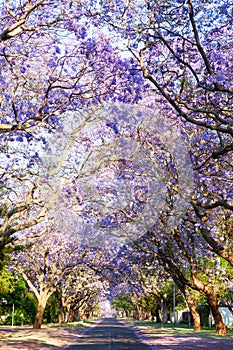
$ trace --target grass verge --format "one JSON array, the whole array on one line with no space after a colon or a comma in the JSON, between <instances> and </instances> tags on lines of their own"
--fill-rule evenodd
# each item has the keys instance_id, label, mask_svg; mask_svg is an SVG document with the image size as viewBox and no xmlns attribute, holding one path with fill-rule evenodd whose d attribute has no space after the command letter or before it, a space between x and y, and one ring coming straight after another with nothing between
<instances>
[{"instance_id":1,"label":"grass verge","mask_svg":"<svg viewBox=\"0 0 233 350\"><path fill-rule=\"evenodd\" d=\"M159 337L163 335L180 336L189 336L203 338L211 338L216 339L216 338L229 340L233 340L233 329L229 329L227 334L224 336L220 336L216 335L216 332L214 328L202 327L201 332L194 332L193 328L186 326L188 325L180 324L175 325L173 324L163 324L147 321L138 321L131 319L124 319L124 321L132 326L136 329L142 332L147 335L155 337L157 336Z\"/></svg>"}]
</instances>

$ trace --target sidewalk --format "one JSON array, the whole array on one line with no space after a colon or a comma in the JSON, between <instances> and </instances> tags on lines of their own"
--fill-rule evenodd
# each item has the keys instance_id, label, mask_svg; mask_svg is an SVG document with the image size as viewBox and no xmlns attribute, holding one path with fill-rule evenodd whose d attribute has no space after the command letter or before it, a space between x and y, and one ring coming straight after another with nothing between
<instances>
[{"instance_id":1,"label":"sidewalk","mask_svg":"<svg viewBox=\"0 0 233 350\"><path fill-rule=\"evenodd\" d=\"M143 322L139 323L130 321L132 322L125 322L130 328L134 330L138 337L153 350L219 350L233 350L233 336L232 332L224 337L213 334L208 336L205 332L196 333L189 329L186 332L184 329L174 328L160 328L156 325L152 323L147 322Z\"/></svg>"},{"instance_id":2,"label":"sidewalk","mask_svg":"<svg viewBox=\"0 0 233 350\"><path fill-rule=\"evenodd\" d=\"M0 349L3 350L58 350L62 349L66 346L75 342L81 337L87 328L92 327L93 323L81 322L77 322L73 324L63 325L43 325L41 329L34 330L31 326L20 327L0 326Z\"/></svg>"}]
</instances>

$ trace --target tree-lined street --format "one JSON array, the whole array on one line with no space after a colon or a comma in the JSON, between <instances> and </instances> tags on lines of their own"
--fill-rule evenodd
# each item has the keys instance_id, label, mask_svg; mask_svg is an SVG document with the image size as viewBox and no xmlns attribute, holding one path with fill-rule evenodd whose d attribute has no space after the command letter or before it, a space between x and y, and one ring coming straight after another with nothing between
<instances>
[{"instance_id":1,"label":"tree-lined street","mask_svg":"<svg viewBox=\"0 0 233 350\"><path fill-rule=\"evenodd\" d=\"M65 349L70 350L86 349L91 350L101 350L99 349L108 350L108 349L115 350L122 350L126 349L139 350L149 350L149 347L142 343L136 336L134 332L121 323L115 319L105 319L94 327L86 331L84 335L80 338L78 344L70 346Z\"/></svg>"},{"instance_id":2,"label":"tree-lined street","mask_svg":"<svg viewBox=\"0 0 233 350\"><path fill-rule=\"evenodd\" d=\"M200 333L205 327L214 328L217 335L226 336L233 326L233 179L232 175L233 129L232 103L233 99L233 4L228 0L102 0L0 0L1 27L0 32L0 325L29 325L38 330L45 324L65 324L103 317L109 314L162 324L183 324ZM106 320L81 339L82 345L123 347L127 336L136 341L131 331L112 320Z\"/></svg>"}]
</instances>

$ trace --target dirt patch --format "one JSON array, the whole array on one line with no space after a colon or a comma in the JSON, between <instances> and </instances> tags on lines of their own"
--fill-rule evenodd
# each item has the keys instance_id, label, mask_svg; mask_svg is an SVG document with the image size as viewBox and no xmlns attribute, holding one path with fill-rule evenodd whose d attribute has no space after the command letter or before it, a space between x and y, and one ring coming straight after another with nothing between
<instances>
[{"instance_id":1,"label":"dirt patch","mask_svg":"<svg viewBox=\"0 0 233 350\"><path fill-rule=\"evenodd\" d=\"M199 349L204 350L233 350L233 337L227 337L227 339L222 338L218 337L210 337L212 338L195 336L195 334L191 336L185 335L186 336L178 335L164 334L160 334L159 329L152 331L154 332L144 331L133 327L136 334L142 341L142 342L146 344L153 350L195 350Z\"/></svg>"},{"instance_id":2,"label":"dirt patch","mask_svg":"<svg viewBox=\"0 0 233 350\"><path fill-rule=\"evenodd\" d=\"M67 326L61 327L55 327L43 326L40 330L35 330L30 327L0 327L0 350L13 350L17 349L22 350L52 350L61 349L67 345L77 342L80 337L84 332L86 328L91 325L86 325L82 327L74 327L76 326L68 327Z\"/></svg>"},{"instance_id":3,"label":"dirt patch","mask_svg":"<svg viewBox=\"0 0 233 350\"><path fill-rule=\"evenodd\" d=\"M199 349L204 350L232 350L233 346L233 341L229 340L223 340L225 339L220 340L218 339L214 340L210 338L200 338L187 336L183 337L179 336L173 336L169 335L155 338L153 337L146 336L142 334L137 334L142 341L146 344L149 345L152 350L195 350Z\"/></svg>"}]
</instances>

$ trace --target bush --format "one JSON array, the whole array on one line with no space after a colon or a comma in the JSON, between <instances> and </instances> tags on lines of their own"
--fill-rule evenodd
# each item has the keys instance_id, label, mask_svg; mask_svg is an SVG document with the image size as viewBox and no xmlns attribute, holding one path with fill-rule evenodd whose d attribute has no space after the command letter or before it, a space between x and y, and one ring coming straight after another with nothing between
<instances>
[{"instance_id":1,"label":"bush","mask_svg":"<svg viewBox=\"0 0 233 350\"><path fill-rule=\"evenodd\" d=\"M14 325L33 324L35 317L37 309L37 302L33 295L31 293L28 292L27 291L21 299L22 300L16 300L15 306L14 317ZM4 320L3 319L3 324L7 325L11 325L12 323L12 305L9 305L5 307L5 312L2 314L6 316Z\"/></svg>"},{"instance_id":2,"label":"bush","mask_svg":"<svg viewBox=\"0 0 233 350\"><path fill-rule=\"evenodd\" d=\"M57 304L56 299L54 295L52 295L48 300L45 310L44 314L43 323L54 323L58 322L59 310Z\"/></svg>"},{"instance_id":3,"label":"bush","mask_svg":"<svg viewBox=\"0 0 233 350\"><path fill-rule=\"evenodd\" d=\"M22 325L24 324L24 320L25 318L23 312L20 310L16 310L14 314L14 318L13 323L15 325ZM11 325L12 323L12 314L8 314L5 319L4 324L7 325Z\"/></svg>"},{"instance_id":4,"label":"bush","mask_svg":"<svg viewBox=\"0 0 233 350\"><path fill-rule=\"evenodd\" d=\"M20 307L24 315L24 324L33 324L34 322L37 310L37 301L34 296L30 293L26 293L26 294L22 300L21 301L21 307Z\"/></svg>"}]
</instances>

